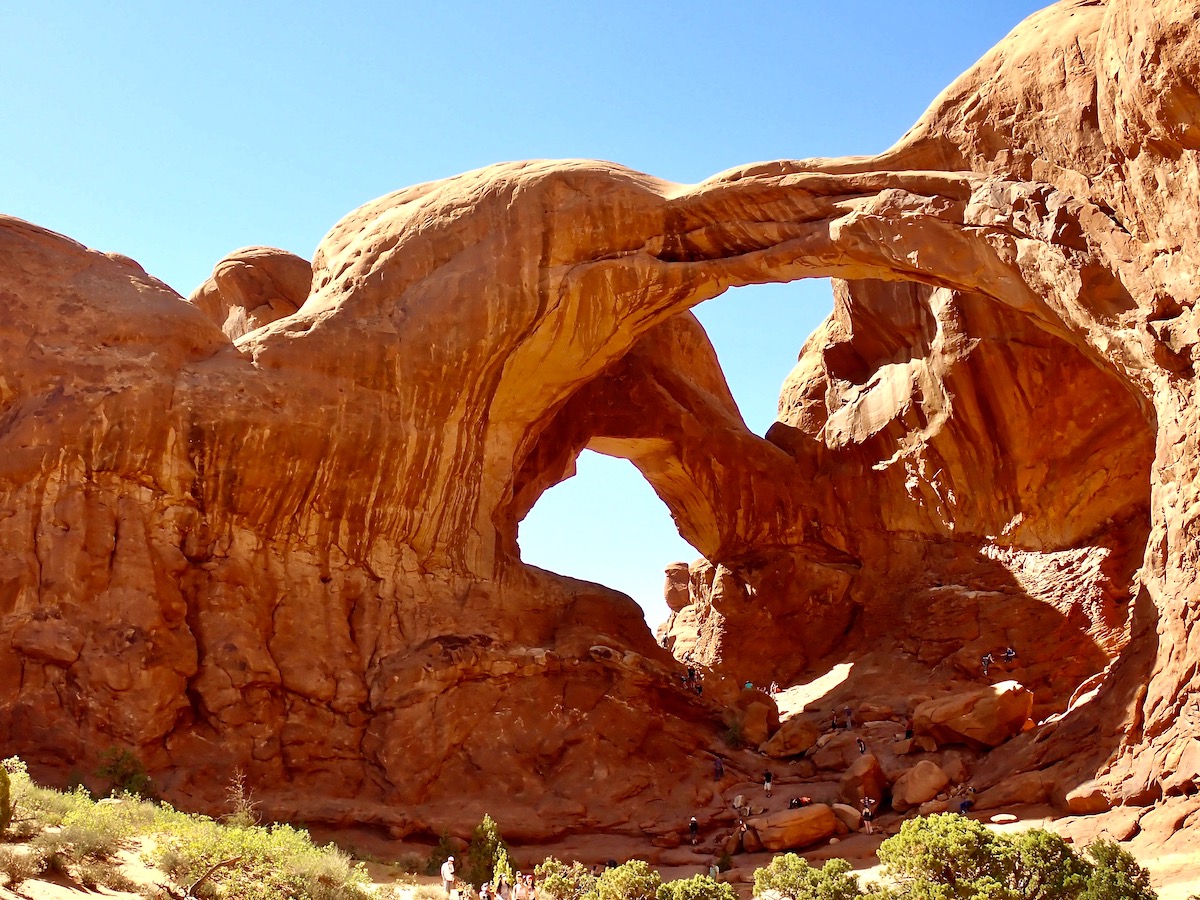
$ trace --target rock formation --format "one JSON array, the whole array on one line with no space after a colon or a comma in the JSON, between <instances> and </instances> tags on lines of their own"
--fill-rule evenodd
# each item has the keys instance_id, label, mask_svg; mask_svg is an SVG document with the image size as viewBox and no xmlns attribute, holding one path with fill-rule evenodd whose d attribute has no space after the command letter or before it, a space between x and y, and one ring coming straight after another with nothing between
<instances>
[{"instance_id":1,"label":"rock formation","mask_svg":"<svg viewBox=\"0 0 1200 900\"><path fill-rule=\"evenodd\" d=\"M803 673L832 651L883 644L931 669L970 672L982 652L1019 645L1022 681L1052 724L999 750L993 770L1039 772L1035 793L1061 794L1092 778L1116 802L1144 804L1196 789L1200 773L1176 748L1197 735L1189 698L1198 685L1196 562L1200 557L1200 416L1196 405L1200 12L1186 2L1067 0L1033 16L943 93L907 136L880 157L758 163L685 187L605 163L571 161L506 164L395 192L350 213L323 240L310 269L283 252L254 247L225 259L188 303L133 264L15 219L0 220L0 548L0 741L44 772L88 771L109 744L136 751L170 797L212 806L232 769L244 768L272 814L318 822L378 824L395 834L466 830L503 796L510 839L534 841L569 830L664 832L713 791L701 754L723 729L721 700L680 690L678 664L655 642L628 597L521 564L516 525L585 447L633 460L708 562L688 571L687 647L720 674L760 681ZM806 343L766 439L744 427L706 337L688 309L738 284L835 277L835 312ZM663 636L681 653L675 622Z\"/></svg>"}]
</instances>

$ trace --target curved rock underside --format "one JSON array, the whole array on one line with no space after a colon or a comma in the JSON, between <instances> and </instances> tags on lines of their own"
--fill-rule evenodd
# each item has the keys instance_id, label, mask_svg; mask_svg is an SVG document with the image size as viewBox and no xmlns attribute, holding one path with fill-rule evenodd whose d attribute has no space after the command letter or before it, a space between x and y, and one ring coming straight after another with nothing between
<instances>
[{"instance_id":1,"label":"curved rock underside","mask_svg":"<svg viewBox=\"0 0 1200 900\"><path fill-rule=\"evenodd\" d=\"M0 741L44 772L90 771L106 746L134 749L170 797L214 807L233 768L243 768L274 815L338 824L375 822L397 834L466 829L503 796L509 837L537 841L568 830L665 831L713 793L699 752L715 744L733 682L809 675L853 649L882 647L937 672L968 670L985 650L1015 642L1039 712L1065 714L994 752L1000 769L1053 771L1060 795L1095 776L1117 800L1138 805L1197 790L1200 512L1196 400L1200 115L1200 7L1183 2L1073 0L1035 14L943 93L902 141L879 157L756 164L686 187L600 162L509 163L396 192L353 211L324 238L311 267L283 251L254 247L226 257L188 303L133 263L14 219L0 221L0 547ZM628 597L521 564L517 524L586 447L633 460L707 561L680 575L665 642L715 668L703 700L678 688L679 664L655 642ZM744 427L707 338L688 309L739 284L833 276L835 312L805 344L765 439ZM1066 709L1080 684L1100 689Z\"/></svg>"}]
</instances>

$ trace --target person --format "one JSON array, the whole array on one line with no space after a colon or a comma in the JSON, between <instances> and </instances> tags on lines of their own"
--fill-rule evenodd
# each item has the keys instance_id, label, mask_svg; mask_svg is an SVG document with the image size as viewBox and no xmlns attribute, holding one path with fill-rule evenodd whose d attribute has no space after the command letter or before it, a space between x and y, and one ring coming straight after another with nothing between
<instances>
[{"instance_id":1,"label":"person","mask_svg":"<svg viewBox=\"0 0 1200 900\"><path fill-rule=\"evenodd\" d=\"M518 871L515 875L514 882L512 889L512 900L529 900L526 891L526 886L524 877L522 873Z\"/></svg>"},{"instance_id":2,"label":"person","mask_svg":"<svg viewBox=\"0 0 1200 900\"><path fill-rule=\"evenodd\" d=\"M905 732L904 736L906 740L912 739L914 732L914 720L912 716L909 716L906 721L905 726Z\"/></svg>"},{"instance_id":3,"label":"person","mask_svg":"<svg viewBox=\"0 0 1200 900\"><path fill-rule=\"evenodd\" d=\"M959 802L958 807L958 811L960 815L966 815L972 807L974 801L968 797Z\"/></svg>"},{"instance_id":4,"label":"person","mask_svg":"<svg viewBox=\"0 0 1200 900\"><path fill-rule=\"evenodd\" d=\"M844 708L843 713L845 721L845 729L850 730L853 728L853 714L851 708L847 706Z\"/></svg>"},{"instance_id":5,"label":"person","mask_svg":"<svg viewBox=\"0 0 1200 900\"><path fill-rule=\"evenodd\" d=\"M507 875L501 873L496 888L496 894L499 900L511 900L511 886L508 881Z\"/></svg>"},{"instance_id":6,"label":"person","mask_svg":"<svg viewBox=\"0 0 1200 900\"><path fill-rule=\"evenodd\" d=\"M699 824L697 818L693 815L689 822L689 831L691 838L691 842L694 847L698 842L698 834Z\"/></svg>"},{"instance_id":7,"label":"person","mask_svg":"<svg viewBox=\"0 0 1200 900\"><path fill-rule=\"evenodd\" d=\"M788 809L799 809L801 805L799 797L793 797L789 802Z\"/></svg>"},{"instance_id":8,"label":"person","mask_svg":"<svg viewBox=\"0 0 1200 900\"><path fill-rule=\"evenodd\" d=\"M992 654L989 652L984 654L981 659L982 669L984 677L988 677L989 667L994 660Z\"/></svg>"},{"instance_id":9,"label":"person","mask_svg":"<svg viewBox=\"0 0 1200 900\"><path fill-rule=\"evenodd\" d=\"M698 697L703 695L703 684L697 683L694 688L695 692Z\"/></svg>"},{"instance_id":10,"label":"person","mask_svg":"<svg viewBox=\"0 0 1200 900\"><path fill-rule=\"evenodd\" d=\"M872 798L868 797L864 797L862 801L862 816L864 824L864 829L867 834L873 834L873 817L874 819L873 806L874 802Z\"/></svg>"},{"instance_id":11,"label":"person","mask_svg":"<svg viewBox=\"0 0 1200 900\"><path fill-rule=\"evenodd\" d=\"M690 665L687 668L687 685L693 685L696 680L696 670L694 666Z\"/></svg>"},{"instance_id":12,"label":"person","mask_svg":"<svg viewBox=\"0 0 1200 900\"><path fill-rule=\"evenodd\" d=\"M484 882L479 889L479 896L480 900L494 900L494 895L491 890L490 884L488 882Z\"/></svg>"},{"instance_id":13,"label":"person","mask_svg":"<svg viewBox=\"0 0 1200 900\"><path fill-rule=\"evenodd\" d=\"M867 751L867 746L862 738L857 738L856 741L858 749L861 755L865 755Z\"/></svg>"},{"instance_id":14,"label":"person","mask_svg":"<svg viewBox=\"0 0 1200 900\"><path fill-rule=\"evenodd\" d=\"M451 892L454 888L455 878L455 857L452 855L446 859L441 868L441 877L447 897L451 897Z\"/></svg>"},{"instance_id":15,"label":"person","mask_svg":"<svg viewBox=\"0 0 1200 900\"><path fill-rule=\"evenodd\" d=\"M770 687L770 694L773 696L777 695L780 691L779 685L777 681L772 681Z\"/></svg>"},{"instance_id":16,"label":"person","mask_svg":"<svg viewBox=\"0 0 1200 900\"><path fill-rule=\"evenodd\" d=\"M1012 646L1008 646L1005 650L1003 656L1004 662L1007 664L1011 664L1015 659L1017 655L1016 651Z\"/></svg>"},{"instance_id":17,"label":"person","mask_svg":"<svg viewBox=\"0 0 1200 900\"><path fill-rule=\"evenodd\" d=\"M832 722L831 726L834 731L838 730L840 726L838 716L835 710L832 715Z\"/></svg>"},{"instance_id":18,"label":"person","mask_svg":"<svg viewBox=\"0 0 1200 900\"><path fill-rule=\"evenodd\" d=\"M724 774L724 768L722 759L719 757L714 757L714 780L719 782L722 778Z\"/></svg>"},{"instance_id":19,"label":"person","mask_svg":"<svg viewBox=\"0 0 1200 900\"><path fill-rule=\"evenodd\" d=\"M749 690L754 688L753 682L749 680L748 679L745 683L744 688Z\"/></svg>"},{"instance_id":20,"label":"person","mask_svg":"<svg viewBox=\"0 0 1200 900\"><path fill-rule=\"evenodd\" d=\"M765 796L769 798L772 793L773 776L770 770L766 770L764 773L763 780Z\"/></svg>"}]
</instances>

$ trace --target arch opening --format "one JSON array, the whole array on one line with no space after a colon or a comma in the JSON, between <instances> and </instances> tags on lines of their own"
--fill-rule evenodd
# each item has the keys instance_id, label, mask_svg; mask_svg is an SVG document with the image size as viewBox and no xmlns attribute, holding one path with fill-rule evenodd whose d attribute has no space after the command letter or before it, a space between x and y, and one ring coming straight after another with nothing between
<instances>
[{"instance_id":1,"label":"arch opening","mask_svg":"<svg viewBox=\"0 0 1200 900\"><path fill-rule=\"evenodd\" d=\"M519 526L518 541L524 563L610 587L630 596L642 609L651 632L669 618L663 590L665 566L674 561L690 561L700 554L678 534L667 508L631 462L585 449L575 461L574 474L545 491Z\"/></svg>"}]
</instances>

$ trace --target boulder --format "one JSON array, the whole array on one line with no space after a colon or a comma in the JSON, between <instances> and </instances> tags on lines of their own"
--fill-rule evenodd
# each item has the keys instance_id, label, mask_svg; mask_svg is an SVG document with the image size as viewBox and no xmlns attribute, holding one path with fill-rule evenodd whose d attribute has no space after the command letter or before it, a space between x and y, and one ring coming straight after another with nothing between
<instances>
[{"instance_id":1,"label":"boulder","mask_svg":"<svg viewBox=\"0 0 1200 900\"><path fill-rule=\"evenodd\" d=\"M768 703L755 702L750 704L745 708L741 722L741 736L744 743L751 746L756 746L767 741L771 735L771 718L772 708Z\"/></svg>"},{"instance_id":2,"label":"boulder","mask_svg":"<svg viewBox=\"0 0 1200 900\"><path fill-rule=\"evenodd\" d=\"M852 806L859 806L864 797L869 797L878 802L882 800L887 790L888 782L877 758L870 753L858 757L845 772L839 785L838 797L843 802Z\"/></svg>"},{"instance_id":3,"label":"boulder","mask_svg":"<svg viewBox=\"0 0 1200 900\"><path fill-rule=\"evenodd\" d=\"M774 851L779 851L804 848L828 839L836 833L838 818L830 806L823 804L814 804L800 809L788 809L752 819L747 822L751 830L756 833L764 848Z\"/></svg>"},{"instance_id":4,"label":"boulder","mask_svg":"<svg viewBox=\"0 0 1200 900\"><path fill-rule=\"evenodd\" d=\"M939 799L926 801L919 806L918 811L918 815L925 816L947 812L949 809L950 805L947 801Z\"/></svg>"},{"instance_id":5,"label":"boulder","mask_svg":"<svg viewBox=\"0 0 1200 900\"><path fill-rule=\"evenodd\" d=\"M1074 815L1088 815L1106 812L1112 807L1111 801L1104 789L1094 780L1080 785L1068 792L1065 799L1068 810Z\"/></svg>"},{"instance_id":6,"label":"boulder","mask_svg":"<svg viewBox=\"0 0 1200 900\"><path fill-rule=\"evenodd\" d=\"M903 773L894 783L892 789L892 805L896 812L903 812L935 798L950 782L949 776L935 763L929 760L921 760L914 766Z\"/></svg>"},{"instance_id":7,"label":"boulder","mask_svg":"<svg viewBox=\"0 0 1200 900\"><path fill-rule=\"evenodd\" d=\"M763 844L757 831L750 826L742 836L742 846L745 852L750 853L762 852Z\"/></svg>"},{"instance_id":8,"label":"boulder","mask_svg":"<svg viewBox=\"0 0 1200 900\"><path fill-rule=\"evenodd\" d=\"M916 734L931 737L938 745L960 743L982 749L999 746L1013 736L1021 732L1033 709L1033 694L1017 681L1007 681L929 701L918 706L914 713L914 723Z\"/></svg>"},{"instance_id":9,"label":"boulder","mask_svg":"<svg viewBox=\"0 0 1200 900\"><path fill-rule=\"evenodd\" d=\"M856 737L851 731L840 731L831 735L825 740L818 742L816 750L810 750L808 757L818 770L828 770L841 771L846 769L857 759L861 756L858 750L856 742Z\"/></svg>"},{"instance_id":10,"label":"boulder","mask_svg":"<svg viewBox=\"0 0 1200 900\"><path fill-rule=\"evenodd\" d=\"M1048 802L1055 784L1053 776L1040 771L1032 771L1014 775L994 785L976 796L974 806L975 810L986 810L1009 806L1038 804Z\"/></svg>"},{"instance_id":11,"label":"boulder","mask_svg":"<svg viewBox=\"0 0 1200 900\"><path fill-rule=\"evenodd\" d=\"M782 723L778 731L758 749L765 755L774 758L783 758L801 755L814 746L821 735L821 730L809 721L796 716Z\"/></svg>"},{"instance_id":12,"label":"boulder","mask_svg":"<svg viewBox=\"0 0 1200 900\"><path fill-rule=\"evenodd\" d=\"M841 803L835 803L830 806L834 813L847 827L850 831L855 832L861 829L862 825L862 816L860 811L856 808L847 804Z\"/></svg>"},{"instance_id":13,"label":"boulder","mask_svg":"<svg viewBox=\"0 0 1200 900\"><path fill-rule=\"evenodd\" d=\"M675 562L668 565L665 570L664 599L669 609L673 612L678 612L685 608L689 603L690 572L688 563L680 562Z\"/></svg>"}]
</instances>

